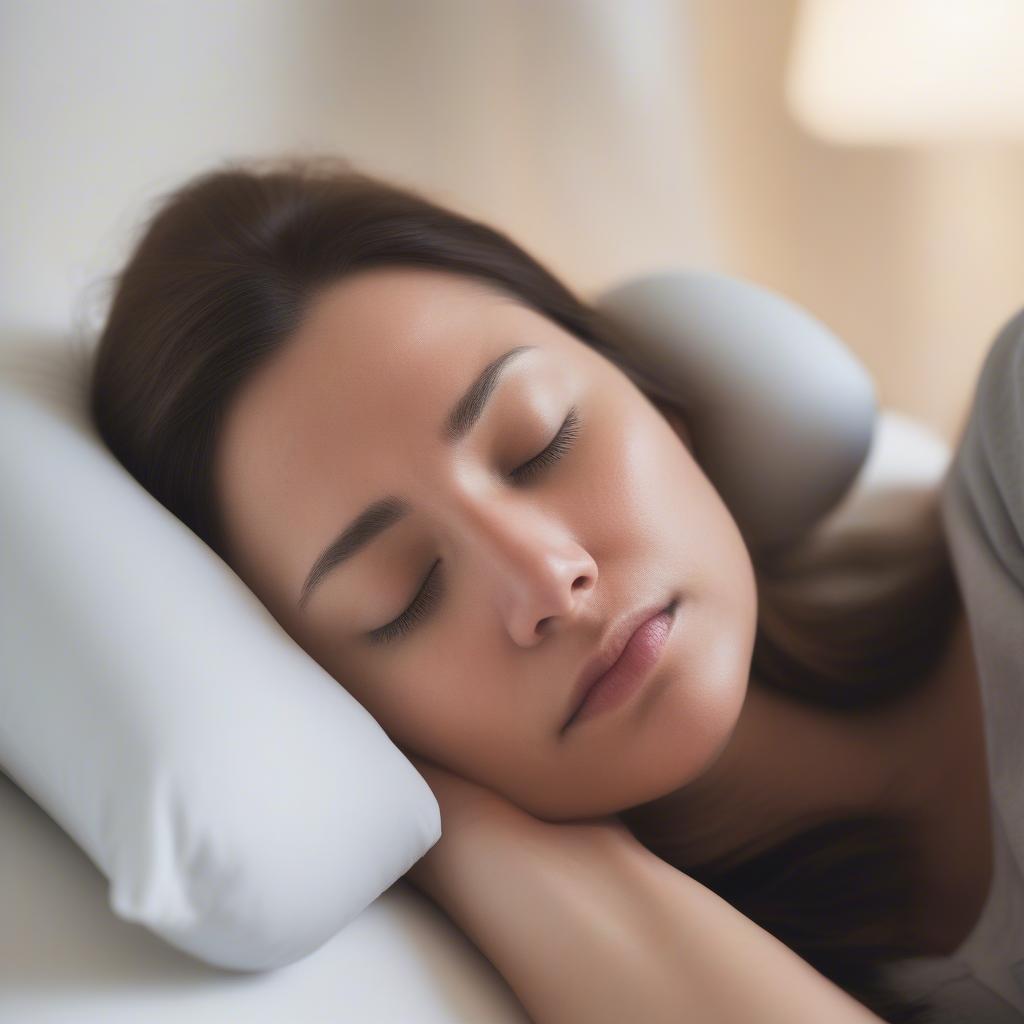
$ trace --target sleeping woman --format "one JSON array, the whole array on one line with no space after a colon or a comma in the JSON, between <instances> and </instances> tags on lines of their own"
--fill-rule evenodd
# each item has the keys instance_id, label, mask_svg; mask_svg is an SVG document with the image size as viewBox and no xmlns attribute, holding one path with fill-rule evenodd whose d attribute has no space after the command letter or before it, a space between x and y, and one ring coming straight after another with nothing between
<instances>
[{"instance_id":1,"label":"sleeping woman","mask_svg":"<svg viewBox=\"0 0 1024 1024\"><path fill-rule=\"evenodd\" d=\"M444 910L498 968L536 1022L853 1022L981 1019L1023 1020L1020 1003L981 976L964 978L960 954L988 920L996 858L982 696L971 629L936 502L913 537L860 534L814 563L756 564L735 520L705 473L682 409L646 393L621 369L622 342L603 319L504 234L337 161L298 160L211 170L162 199L119 277L94 364L91 411L106 443L131 473L235 570L291 636L368 710L427 779L441 806L443 836L405 877ZM841 572L866 584L827 599L816 585Z\"/></svg>"}]
</instances>

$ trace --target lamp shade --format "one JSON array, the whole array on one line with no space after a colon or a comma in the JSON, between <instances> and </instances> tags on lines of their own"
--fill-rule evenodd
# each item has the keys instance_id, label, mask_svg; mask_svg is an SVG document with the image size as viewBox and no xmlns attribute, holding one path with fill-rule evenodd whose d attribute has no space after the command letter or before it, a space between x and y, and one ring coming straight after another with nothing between
<instances>
[{"instance_id":1,"label":"lamp shade","mask_svg":"<svg viewBox=\"0 0 1024 1024\"><path fill-rule=\"evenodd\" d=\"M979 139L1024 139L1024 2L1020 0L803 0L795 22L786 73L785 92L790 113L809 133L840 144L898 144Z\"/></svg>"}]
</instances>

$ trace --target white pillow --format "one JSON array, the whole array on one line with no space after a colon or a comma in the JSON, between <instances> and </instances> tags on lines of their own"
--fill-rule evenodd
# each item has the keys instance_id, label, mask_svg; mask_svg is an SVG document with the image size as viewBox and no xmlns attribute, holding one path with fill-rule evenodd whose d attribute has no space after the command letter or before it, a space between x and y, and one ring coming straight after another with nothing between
<instances>
[{"instance_id":1,"label":"white pillow","mask_svg":"<svg viewBox=\"0 0 1024 1024\"><path fill-rule=\"evenodd\" d=\"M286 965L316 950L404 874L441 836L440 809L427 783L366 710L293 641L229 567L131 477L102 444L86 412L85 366L72 351L36 346L0 354L0 767L67 831L109 880L109 906L118 917L142 924L178 948L216 966L254 971Z\"/></svg>"}]
</instances>

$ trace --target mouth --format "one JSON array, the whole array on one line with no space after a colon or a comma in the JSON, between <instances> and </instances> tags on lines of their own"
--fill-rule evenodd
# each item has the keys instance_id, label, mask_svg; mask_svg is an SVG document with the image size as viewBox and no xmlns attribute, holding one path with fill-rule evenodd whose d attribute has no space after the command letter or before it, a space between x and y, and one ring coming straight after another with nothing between
<instances>
[{"instance_id":1,"label":"mouth","mask_svg":"<svg viewBox=\"0 0 1024 1024\"><path fill-rule=\"evenodd\" d=\"M573 688L568 716L560 730L561 735L583 718L618 703L641 684L658 658L672 625L679 600L674 597L667 605L661 604L640 609L615 623L603 637L597 653L584 666Z\"/></svg>"}]
</instances>

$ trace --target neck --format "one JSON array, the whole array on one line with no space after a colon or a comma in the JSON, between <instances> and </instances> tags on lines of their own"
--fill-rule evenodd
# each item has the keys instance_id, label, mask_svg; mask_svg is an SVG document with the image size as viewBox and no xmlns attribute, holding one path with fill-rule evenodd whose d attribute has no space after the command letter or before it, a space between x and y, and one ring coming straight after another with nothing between
<instances>
[{"instance_id":1,"label":"neck","mask_svg":"<svg viewBox=\"0 0 1024 1024\"><path fill-rule=\"evenodd\" d=\"M655 821L671 809L672 817L682 816L688 825L686 859L698 862L716 858L766 834L790 834L812 823L844 815L884 813L904 819L918 811L916 788L908 777L917 744L895 742L898 733L895 710L869 712L838 710L809 706L776 690L752 681L739 719L728 744L701 777L682 788L642 808ZM729 807L728 821L721 821L723 807Z\"/></svg>"},{"instance_id":2,"label":"neck","mask_svg":"<svg viewBox=\"0 0 1024 1024\"><path fill-rule=\"evenodd\" d=\"M942 953L952 950L976 919L989 882L978 846L979 833L988 838L988 794L983 744L978 757L977 735L984 736L967 619L960 614L933 677L919 689L882 709L851 711L812 707L753 681L734 732L719 757L701 777L684 787L625 815L632 827L668 819L686 822L684 859L696 863L723 855L764 836L789 836L816 822L854 814L884 814L908 825L919 846L921 893L909 933L922 952ZM721 808L730 807L729 819L723 822Z\"/></svg>"}]
</instances>

